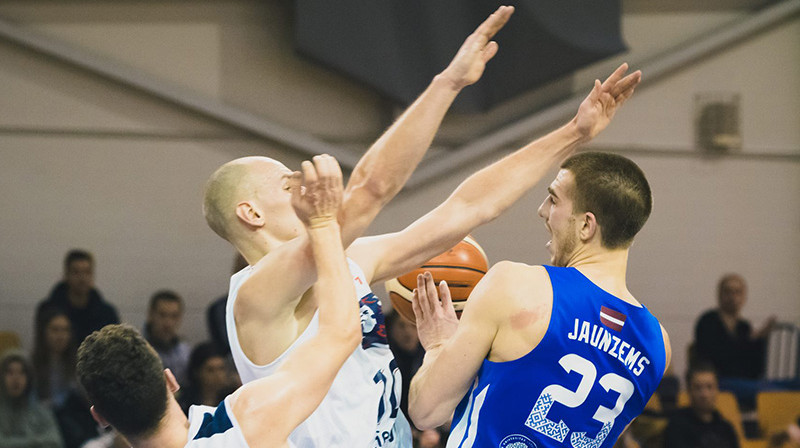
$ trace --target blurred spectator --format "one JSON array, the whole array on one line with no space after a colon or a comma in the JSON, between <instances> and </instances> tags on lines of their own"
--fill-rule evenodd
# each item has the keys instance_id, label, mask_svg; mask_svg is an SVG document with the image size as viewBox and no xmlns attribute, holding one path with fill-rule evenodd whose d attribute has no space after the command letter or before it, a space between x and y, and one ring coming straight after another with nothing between
<instances>
[{"instance_id":1,"label":"blurred spectator","mask_svg":"<svg viewBox=\"0 0 800 448\"><path fill-rule=\"evenodd\" d=\"M0 375L2 379L0 383L0 447L7 448L59 448L63 446L56 422L51 411L36 401L32 394L32 387L33 377L31 368L23 354L17 351L12 350L7 352L0 360Z\"/></svg>"},{"instance_id":2,"label":"blurred spectator","mask_svg":"<svg viewBox=\"0 0 800 448\"><path fill-rule=\"evenodd\" d=\"M769 440L769 448L800 448L800 417L798 417L797 422L789 425L785 430L777 434L772 435Z\"/></svg>"},{"instance_id":3,"label":"blurred spectator","mask_svg":"<svg viewBox=\"0 0 800 448\"><path fill-rule=\"evenodd\" d=\"M164 367L170 369L180 384L185 383L188 363L191 347L179 337L178 332L180 328L184 309L183 299L174 291L162 290L155 293L150 300L147 319L144 331L145 338L155 349L162 361Z\"/></svg>"},{"instance_id":4,"label":"blurred spectator","mask_svg":"<svg viewBox=\"0 0 800 448\"><path fill-rule=\"evenodd\" d=\"M420 343L415 325L401 317L397 312L390 312L385 318L388 340L402 378L401 410L408 416L408 392L411 379L422 364L425 352Z\"/></svg>"},{"instance_id":5,"label":"blurred spectator","mask_svg":"<svg viewBox=\"0 0 800 448\"><path fill-rule=\"evenodd\" d=\"M690 399L690 407L678 409L671 417L664 434L665 442L665 448L739 448L739 442L734 429L730 422L724 419L716 409L716 402L719 391L717 379L713 366L706 362L699 362L689 369L686 380Z\"/></svg>"},{"instance_id":6,"label":"blurred spectator","mask_svg":"<svg viewBox=\"0 0 800 448\"><path fill-rule=\"evenodd\" d=\"M227 293L212 302L207 309L207 322L210 338L223 351L226 356L231 353L227 335L226 316L226 308L228 296ZM233 270L231 274L235 274L243 269L248 265L244 257L237 253L234 262Z\"/></svg>"},{"instance_id":7,"label":"blurred spectator","mask_svg":"<svg viewBox=\"0 0 800 448\"><path fill-rule=\"evenodd\" d=\"M73 340L70 321L64 310L57 308L48 308L43 311L35 330L34 348L32 354L32 360L36 391L40 400L55 410L64 404L70 392L78 388L75 374L76 360L76 347Z\"/></svg>"},{"instance_id":8,"label":"blurred spectator","mask_svg":"<svg viewBox=\"0 0 800 448\"><path fill-rule=\"evenodd\" d=\"M231 382L232 373L229 368L224 352L213 342L205 342L197 346L192 350L188 366L188 380L185 387L182 387L179 402L186 413L191 405L204 405L215 407L220 403L223 398L236 389L237 385Z\"/></svg>"},{"instance_id":9,"label":"blurred spectator","mask_svg":"<svg viewBox=\"0 0 800 448\"><path fill-rule=\"evenodd\" d=\"M741 318L741 312L747 300L747 287L744 278L737 274L727 274L721 278L718 284L718 308L708 311L701 316L695 327L696 358L711 361L721 379L732 378L756 379L764 375L767 337L775 321L774 316L760 329L754 332L749 322Z\"/></svg>"},{"instance_id":10,"label":"blurred spectator","mask_svg":"<svg viewBox=\"0 0 800 448\"><path fill-rule=\"evenodd\" d=\"M64 262L64 279L54 286L48 298L42 301L37 308L36 317L36 325L47 308L54 307L61 309L66 313L71 323L73 336L77 345L92 332L101 329L104 325L120 323L116 309L104 300L100 293L94 286L94 258L88 251L74 249L67 253Z\"/></svg>"}]
</instances>

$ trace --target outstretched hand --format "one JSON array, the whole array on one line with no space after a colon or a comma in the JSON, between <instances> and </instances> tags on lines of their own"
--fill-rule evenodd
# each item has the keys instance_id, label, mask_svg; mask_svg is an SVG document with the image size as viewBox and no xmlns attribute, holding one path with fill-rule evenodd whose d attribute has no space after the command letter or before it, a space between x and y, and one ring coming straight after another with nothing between
<instances>
[{"instance_id":1,"label":"outstretched hand","mask_svg":"<svg viewBox=\"0 0 800 448\"><path fill-rule=\"evenodd\" d=\"M587 138L592 138L606 128L618 109L633 94L635 87L641 82L641 71L636 71L624 77L628 69L628 64L623 62L603 83L596 79L593 89L580 105L575 120L579 132Z\"/></svg>"},{"instance_id":2,"label":"outstretched hand","mask_svg":"<svg viewBox=\"0 0 800 448\"><path fill-rule=\"evenodd\" d=\"M305 160L301 165L302 173L295 171L289 181L289 185L292 197L291 202L297 216L306 226L312 228L336 220L338 215L342 200L343 192L342 174L341 169L336 159L328 155L318 155L313 158L313 163Z\"/></svg>"},{"instance_id":3,"label":"outstretched hand","mask_svg":"<svg viewBox=\"0 0 800 448\"><path fill-rule=\"evenodd\" d=\"M498 53L498 44L491 40L494 36L508 21L514 10L514 6L501 6L482 23L465 41L450 64L440 75L451 81L456 89L460 89L478 81L483 73L487 62Z\"/></svg>"},{"instance_id":4,"label":"outstretched hand","mask_svg":"<svg viewBox=\"0 0 800 448\"><path fill-rule=\"evenodd\" d=\"M453 336L458 326L458 320L452 302L450 291L445 281L440 282L438 291L430 272L426 272L417 276L417 287L414 291L412 302L412 308L415 314L417 329L421 345L427 351L439 346ZM438 298L441 293L441 302Z\"/></svg>"}]
</instances>

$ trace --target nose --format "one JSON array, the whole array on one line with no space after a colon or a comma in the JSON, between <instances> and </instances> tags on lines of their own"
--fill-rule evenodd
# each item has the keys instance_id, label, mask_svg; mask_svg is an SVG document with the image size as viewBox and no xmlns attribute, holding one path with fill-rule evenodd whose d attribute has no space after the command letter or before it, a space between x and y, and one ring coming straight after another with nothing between
<instances>
[{"instance_id":1,"label":"nose","mask_svg":"<svg viewBox=\"0 0 800 448\"><path fill-rule=\"evenodd\" d=\"M545 218L546 220L545 211L546 207L545 206L547 199L545 199L540 205L537 210L537 214L542 218Z\"/></svg>"}]
</instances>

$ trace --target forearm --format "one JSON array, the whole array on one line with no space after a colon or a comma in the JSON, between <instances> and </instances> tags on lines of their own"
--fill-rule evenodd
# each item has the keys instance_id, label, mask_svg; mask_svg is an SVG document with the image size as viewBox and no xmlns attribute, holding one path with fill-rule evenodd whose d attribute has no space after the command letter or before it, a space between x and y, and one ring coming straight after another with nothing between
<instances>
[{"instance_id":1,"label":"forearm","mask_svg":"<svg viewBox=\"0 0 800 448\"><path fill-rule=\"evenodd\" d=\"M437 375L444 375L439 378L445 379L449 376L444 372L437 372L436 362L441 352L441 347L437 347L426 352L423 364L413 377L409 387L409 416L416 427L423 430L438 427L447 421L458 403L467 391L469 386L446 384L437 384ZM445 391L441 387L448 389L460 389L455 392Z\"/></svg>"},{"instance_id":2,"label":"forearm","mask_svg":"<svg viewBox=\"0 0 800 448\"><path fill-rule=\"evenodd\" d=\"M381 208L393 198L402 188L427 151L447 111L461 89L444 75L437 75L428 87L417 99L369 149L353 170L345 194L341 217L342 232L346 247L363 232Z\"/></svg>"},{"instance_id":3,"label":"forearm","mask_svg":"<svg viewBox=\"0 0 800 448\"><path fill-rule=\"evenodd\" d=\"M320 331L325 331L330 328L345 336L355 332L354 328L358 328L358 313L354 287L349 268L343 250L339 226L335 219L320 225L309 228L308 232L318 277L315 289L319 311L319 319Z\"/></svg>"},{"instance_id":4,"label":"forearm","mask_svg":"<svg viewBox=\"0 0 800 448\"><path fill-rule=\"evenodd\" d=\"M558 129L532 142L500 160L472 175L458 187L449 200L460 202L476 212L467 215L481 221L473 224L478 225L495 218L514 203L525 193L538 183L552 165L566 158L580 144L588 140L577 129L573 120Z\"/></svg>"}]
</instances>

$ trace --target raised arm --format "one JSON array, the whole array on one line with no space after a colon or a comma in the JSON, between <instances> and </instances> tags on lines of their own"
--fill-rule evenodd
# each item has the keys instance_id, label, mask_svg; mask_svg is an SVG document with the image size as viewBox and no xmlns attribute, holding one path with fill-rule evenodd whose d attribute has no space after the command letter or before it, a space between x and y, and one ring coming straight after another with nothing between
<instances>
[{"instance_id":1,"label":"raised arm","mask_svg":"<svg viewBox=\"0 0 800 448\"><path fill-rule=\"evenodd\" d=\"M630 97L641 79L639 70L625 77L628 64L623 64L602 83L598 80L573 119L558 129L530 143L512 154L477 172L464 181L445 202L400 232L392 234L362 239L348 250L348 255L358 262L372 282L391 278L409 271L454 245L476 227L492 220L509 207L538 182L553 164L567 157L578 145L591 139L607 126L622 103Z\"/></svg>"},{"instance_id":2,"label":"raised arm","mask_svg":"<svg viewBox=\"0 0 800 448\"><path fill-rule=\"evenodd\" d=\"M402 188L428 149L447 111L458 94L463 88L477 82L483 74L486 64L498 51L498 44L490 39L507 23L514 10L512 6L501 6L482 23L464 42L447 68L438 75L418 98L372 146L355 167L345 191L341 219L343 236L345 247L362 234L385 204L389 202Z\"/></svg>"},{"instance_id":3,"label":"raised arm","mask_svg":"<svg viewBox=\"0 0 800 448\"><path fill-rule=\"evenodd\" d=\"M318 177L314 164L306 162L302 174L295 172L290 180L293 207L306 228L318 274L317 287L326 294L319 302L319 331L291 353L273 376L257 380L241 388L234 396L234 414L240 422L247 440L253 445L278 446L283 444L291 431L314 411L327 393L337 373L350 354L355 350L361 339L361 329L355 291L343 250L337 217L340 207L343 189L340 171L338 177Z\"/></svg>"},{"instance_id":4,"label":"raised arm","mask_svg":"<svg viewBox=\"0 0 800 448\"><path fill-rule=\"evenodd\" d=\"M382 208L403 186L427 150L446 112L461 89L478 81L483 73L486 63L497 53L498 45L490 39L506 24L514 10L513 6L502 6L487 18L465 41L447 68L438 75L421 95L373 145L355 167L344 193L339 219L343 241L345 247L361 235ZM275 314L282 312L312 285L316 278L307 236L303 235L274 249L257 263L255 272L240 289L238 306L248 308L242 315L262 321L271 319ZM269 297L265 297L264 290L270 291Z\"/></svg>"}]
</instances>

